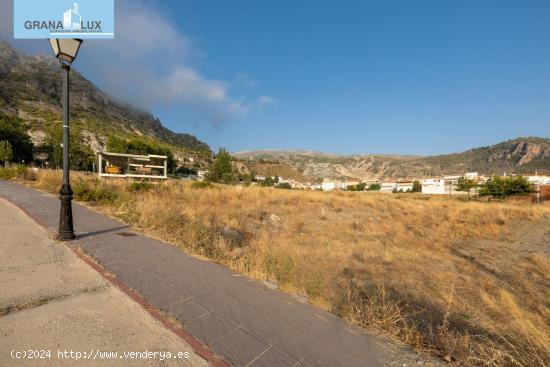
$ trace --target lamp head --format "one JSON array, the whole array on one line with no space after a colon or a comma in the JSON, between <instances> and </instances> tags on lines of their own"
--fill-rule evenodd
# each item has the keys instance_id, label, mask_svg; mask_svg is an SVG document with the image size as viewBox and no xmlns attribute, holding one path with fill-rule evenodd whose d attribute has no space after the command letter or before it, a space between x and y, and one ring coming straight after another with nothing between
<instances>
[{"instance_id":1,"label":"lamp head","mask_svg":"<svg viewBox=\"0 0 550 367\"><path fill-rule=\"evenodd\" d=\"M53 38L49 40L50 44L54 53L55 57L69 64L71 64L75 59L78 53L80 47L83 41L82 39L63 39Z\"/></svg>"}]
</instances>

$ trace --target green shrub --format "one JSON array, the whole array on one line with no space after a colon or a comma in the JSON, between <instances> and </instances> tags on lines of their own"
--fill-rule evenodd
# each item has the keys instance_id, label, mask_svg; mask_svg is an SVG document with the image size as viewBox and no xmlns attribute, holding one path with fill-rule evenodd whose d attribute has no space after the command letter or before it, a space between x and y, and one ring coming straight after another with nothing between
<instances>
[{"instance_id":1,"label":"green shrub","mask_svg":"<svg viewBox=\"0 0 550 367\"><path fill-rule=\"evenodd\" d=\"M367 190L372 191L377 191L381 189L381 185L378 183L373 183L368 186Z\"/></svg>"},{"instance_id":2,"label":"green shrub","mask_svg":"<svg viewBox=\"0 0 550 367\"><path fill-rule=\"evenodd\" d=\"M143 191L147 191L153 188L154 186L154 184L144 181L139 182L137 181L135 182L133 182L129 185L128 190L132 192Z\"/></svg>"},{"instance_id":3,"label":"green shrub","mask_svg":"<svg viewBox=\"0 0 550 367\"><path fill-rule=\"evenodd\" d=\"M71 186L73 191L74 197L77 200L85 202L111 202L115 201L119 199L120 195L115 189L96 179L90 181L79 179L74 181Z\"/></svg>"},{"instance_id":4,"label":"green shrub","mask_svg":"<svg viewBox=\"0 0 550 367\"><path fill-rule=\"evenodd\" d=\"M277 188L286 189L292 189L292 187L290 183L288 182L283 182L281 183L280 183L276 186Z\"/></svg>"},{"instance_id":5,"label":"green shrub","mask_svg":"<svg viewBox=\"0 0 550 367\"><path fill-rule=\"evenodd\" d=\"M0 179L15 179L27 181L36 181L36 175L31 169L26 166L22 165L18 165L18 166L6 168L0 168Z\"/></svg>"},{"instance_id":6,"label":"green shrub","mask_svg":"<svg viewBox=\"0 0 550 367\"><path fill-rule=\"evenodd\" d=\"M206 181L195 181L191 183L191 188L195 189L208 188L212 186L210 182Z\"/></svg>"}]
</instances>

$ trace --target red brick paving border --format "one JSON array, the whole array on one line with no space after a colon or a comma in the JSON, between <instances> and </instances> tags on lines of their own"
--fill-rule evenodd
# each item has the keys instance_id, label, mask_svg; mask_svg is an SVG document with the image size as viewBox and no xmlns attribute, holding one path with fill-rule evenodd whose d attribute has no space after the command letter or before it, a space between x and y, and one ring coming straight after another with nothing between
<instances>
[{"instance_id":1,"label":"red brick paving border","mask_svg":"<svg viewBox=\"0 0 550 367\"><path fill-rule=\"evenodd\" d=\"M231 367L228 363L209 349L209 348L186 331L182 326L166 317L159 309L150 303L138 293L129 287L114 275L110 273L93 259L93 258L84 252L78 244L78 240L64 242L64 244L73 251L76 255L90 266L105 279L127 295L138 304L155 319L164 325L164 327L171 331L190 345L194 352L215 367ZM57 232L50 230L47 225L32 213L21 207L7 198L3 197L2 198L18 208L55 238L57 236Z\"/></svg>"}]
</instances>

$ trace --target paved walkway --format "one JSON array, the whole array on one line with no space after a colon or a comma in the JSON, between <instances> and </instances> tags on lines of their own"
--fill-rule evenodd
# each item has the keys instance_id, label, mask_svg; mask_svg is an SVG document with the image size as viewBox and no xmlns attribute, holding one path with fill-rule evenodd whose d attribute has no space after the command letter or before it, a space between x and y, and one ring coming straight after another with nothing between
<instances>
[{"instance_id":1,"label":"paved walkway","mask_svg":"<svg viewBox=\"0 0 550 367\"><path fill-rule=\"evenodd\" d=\"M78 245L118 278L144 296L147 300L179 321L187 331L234 366L275 367L282 366L357 367L361 366L396 365L396 363L380 362L380 345L372 336L361 330L349 326L341 318L298 301L291 296L278 291L269 290L261 284L214 263L189 256L176 247L141 235L125 237L120 232L131 232L124 224L75 203L73 208ZM55 196L39 192L12 182L0 181L0 197L4 197L23 208L53 232L58 226L59 200Z\"/></svg>"},{"instance_id":2,"label":"paved walkway","mask_svg":"<svg viewBox=\"0 0 550 367\"><path fill-rule=\"evenodd\" d=\"M193 349L152 317L138 304L107 281L67 247L55 242L47 232L15 206L4 200L0 199L0 313L0 366L197 366L207 367L207 362L193 353ZM146 350L158 353L156 357L140 359L146 354L124 356L124 352L142 352ZM39 351L32 356L41 358L21 358L29 350ZM162 360L161 353L171 352L176 358Z\"/></svg>"}]
</instances>

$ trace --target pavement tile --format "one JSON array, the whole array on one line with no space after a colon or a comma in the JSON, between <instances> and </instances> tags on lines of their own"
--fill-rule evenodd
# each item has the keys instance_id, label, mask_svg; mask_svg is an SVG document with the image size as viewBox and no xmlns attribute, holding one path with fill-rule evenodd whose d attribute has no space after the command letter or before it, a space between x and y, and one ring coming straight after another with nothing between
<instances>
[{"instance_id":1,"label":"pavement tile","mask_svg":"<svg viewBox=\"0 0 550 367\"><path fill-rule=\"evenodd\" d=\"M130 285L136 284L136 290L143 296L148 299L154 294L160 290L168 288L170 284L162 279L162 278L145 270L146 269L141 269L141 271L135 276L133 280L130 280Z\"/></svg>"},{"instance_id":2,"label":"pavement tile","mask_svg":"<svg viewBox=\"0 0 550 367\"><path fill-rule=\"evenodd\" d=\"M276 318L264 315L260 315L258 318L250 319L243 322L242 327L250 333L261 340L271 343L275 343L285 338L287 334L293 330L293 326Z\"/></svg>"},{"instance_id":3,"label":"pavement tile","mask_svg":"<svg viewBox=\"0 0 550 367\"><path fill-rule=\"evenodd\" d=\"M211 344L222 338L236 329L236 325L223 318L214 312L211 312L193 321L189 322L185 327L187 331L207 344Z\"/></svg>"},{"instance_id":4,"label":"pavement tile","mask_svg":"<svg viewBox=\"0 0 550 367\"><path fill-rule=\"evenodd\" d=\"M293 367L317 367L314 363L306 359L302 359L296 366Z\"/></svg>"},{"instance_id":5,"label":"pavement tile","mask_svg":"<svg viewBox=\"0 0 550 367\"><path fill-rule=\"evenodd\" d=\"M171 305L170 312L175 316L177 320L185 326L202 316L212 311L202 305L194 299L191 298Z\"/></svg>"},{"instance_id":6,"label":"pavement tile","mask_svg":"<svg viewBox=\"0 0 550 367\"><path fill-rule=\"evenodd\" d=\"M265 287L256 281L251 280L243 276L231 275L231 276L219 279L216 284L217 287L224 290L228 294L238 299L240 299L246 302L247 300L254 299L258 293L265 292Z\"/></svg>"},{"instance_id":7,"label":"pavement tile","mask_svg":"<svg viewBox=\"0 0 550 367\"><path fill-rule=\"evenodd\" d=\"M179 290L172 286L161 289L154 293L149 296L148 301L149 301L159 308L165 309L169 306L178 302L181 302L191 297L189 295Z\"/></svg>"},{"instance_id":8,"label":"pavement tile","mask_svg":"<svg viewBox=\"0 0 550 367\"><path fill-rule=\"evenodd\" d=\"M377 357L376 349L369 338L370 336L364 331L353 328L350 326L342 326L337 328L336 328L326 340L330 344L348 353L353 354L361 358L370 359Z\"/></svg>"},{"instance_id":9,"label":"pavement tile","mask_svg":"<svg viewBox=\"0 0 550 367\"><path fill-rule=\"evenodd\" d=\"M298 359L306 358L306 356L314 354L325 347L321 339L314 334L295 328L291 328L284 333L284 335L275 342L275 346L280 350Z\"/></svg>"},{"instance_id":10,"label":"pavement tile","mask_svg":"<svg viewBox=\"0 0 550 367\"><path fill-rule=\"evenodd\" d=\"M199 302L207 307L212 310L216 310L232 303L237 300L235 298L218 289L215 289L209 292L202 292L196 295L195 297Z\"/></svg>"},{"instance_id":11,"label":"pavement tile","mask_svg":"<svg viewBox=\"0 0 550 367\"><path fill-rule=\"evenodd\" d=\"M272 367L276 366L285 367L291 367L297 365L300 361L300 360L274 347L272 347L264 353L251 363L248 365L251 367Z\"/></svg>"},{"instance_id":12,"label":"pavement tile","mask_svg":"<svg viewBox=\"0 0 550 367\"><path fill-rule=\"evenodd\" d=\"M197 278L192 275L187 274L176 276L169 277L169 276L164 277L164 279L179 290L188 294L195 297L201 294L217 291L218 290L214 285L199 278Z\"/></svg>"},{"instance_id":13,"label":"pavement tile","mask_svg":"<svg viewBox=\"0 0 550 367\"><path fill-rule=\"evenodd\" d=\"M374 359L360 357L343 350L337 346L327 344L323 344L320 348L316 348L315 351L308 355L305 359L311 362L314 366L321 367L369 367L376 366L377 361Z\"/></svg>"},{"instance_id":14,"label":"pavement tile","mask_svg":"<svg viewBox=\"0 0 550 367\"><path fill-rule=\"evenodd\" d=\"M262 312L254 308L240 300L235 299L231 302L220 308L216 309L216 312L226 319L232 322L237 325L244 325L254 319L257 319L265 315Z\"/></svg>"},{"instance_id":15,"label":"pavement tile","mask_svg":"<svg viewBox=\"0 0 550 367\"><path fill-rule=\"evenodd\" d=\"M269 345L255 338L243 330L239 328L228 334L219 340L212 344L212 348L223 357L226 361L235 366L245 366L269 348ZM273 367L277 365L272 365Z\"/></svg>"}]
</instances>

